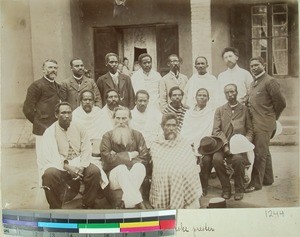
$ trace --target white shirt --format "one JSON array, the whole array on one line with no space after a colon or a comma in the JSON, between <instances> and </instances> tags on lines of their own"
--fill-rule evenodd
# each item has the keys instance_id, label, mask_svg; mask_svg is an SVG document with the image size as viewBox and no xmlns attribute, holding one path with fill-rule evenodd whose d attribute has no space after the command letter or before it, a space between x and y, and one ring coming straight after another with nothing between
<instances>
[{"instance_id":1,"label":"white shirt","mask_svg":"<svg viewBox=\"0 0 300 237\"><path fill-rule=\"evenodd\" d=\"M130 123L131 128L141 132L145 139L146 144L148 148L151 146L152 142L156 139L157 135L162 133L162 130L160 126L162 115L156 108L151 108L147 107L147 109L143 113L137 110L136 106L131 112L132 114L132 119Z\"/></svg>"},{"instance_id":2,"label":"white shirt","mask_svg":"<svg viewBox=\"0 0 300 237\"><path fill-rule=\"evenodd\" d=\"M208 105L209 103L212 107L216 107L218 105L219 93L219 89L218 82L215 76L211 75L212 74L207 73L203 75L198 75L200 74L196 73L189 79L185 88L185 98L183 102L183 104L188 106L192 109L196 103L196 98L195 100L197 90L201 88L204 88L208 90L210 99L209 98Z\"/></svg>"},{"instance_id":3,"label":"white shirt","mask_svg":"<svg viewBox=\"0 0 300 237\"><path fill-rule=\"evenodd\" d=\"M148 106L154 106L158 108L159 104L159 88L161 79L161 75L158 72L151 69L148 75L144 73L142 68L141 68L133 74L131 78L133 88L135 93L139 90L146 90L149 94L150 95L149 102Z\"/></svg>"},{"instance_id":4,"label":"white shirt","mask_svg":"<svg viewBox=\"0 0 300 237\"><path fill-rule=\"evenodd\" d=\"M237 85L238 94L237 97L238 101L243 102L243 98L248 94L250 87L251 82L252 83L253 79L252 75L246 70L242 68L241 68L236 64L234 68L231 69L229 68L225 71L219 74L218 78L220 89L220 101L219 105L224 105L227 101L224 92L224 87L228 84L232 83Z\"/></svg>"}]
</instances>

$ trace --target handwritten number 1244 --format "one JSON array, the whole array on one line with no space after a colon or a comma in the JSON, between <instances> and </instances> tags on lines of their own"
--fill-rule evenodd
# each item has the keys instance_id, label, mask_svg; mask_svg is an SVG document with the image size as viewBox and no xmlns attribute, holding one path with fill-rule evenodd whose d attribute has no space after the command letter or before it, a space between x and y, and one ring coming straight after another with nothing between
<instances>
[{"instance_id":1,"label":"handwritten number 1244","mask_svg":"<svg viewBox=\"0 0 300 237\"><path fill-rule=\"evenodd\" d=\"M265 210L265 214L266 218L275 218L284 217L284 211L282 210Z\"/></svg>"}]
</instances>

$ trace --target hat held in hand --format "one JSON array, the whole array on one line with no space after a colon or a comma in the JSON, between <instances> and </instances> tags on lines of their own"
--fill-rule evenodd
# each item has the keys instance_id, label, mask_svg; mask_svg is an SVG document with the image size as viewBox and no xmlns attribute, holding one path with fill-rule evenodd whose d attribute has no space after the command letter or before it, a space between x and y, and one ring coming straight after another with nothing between
<instances>
[{"instance_id":1,"label":"hat held in hand","mask_svg":"<svg viewBox=\"0 0 300 237\"><path fill-rule=\"evenodd\" d=\"M241 134L236 134L232 136L229 142L230 152L233 154L238 154L248 152L253 150L255 146L244 136Z\"/></svg>"},{"instance_id":2,"label":"hat held in hand","mask_svg":"<svg viewBox=\"0 0 300 237\"><path fill-rule=\"evenodd\" d=\"M203 155L212 154L219 150L223 145L223 143L222 139L216 136L205 136L207 137L203 137L200 142L200 147L198 148L198 152Z\"/></svg>"}]
</instances>

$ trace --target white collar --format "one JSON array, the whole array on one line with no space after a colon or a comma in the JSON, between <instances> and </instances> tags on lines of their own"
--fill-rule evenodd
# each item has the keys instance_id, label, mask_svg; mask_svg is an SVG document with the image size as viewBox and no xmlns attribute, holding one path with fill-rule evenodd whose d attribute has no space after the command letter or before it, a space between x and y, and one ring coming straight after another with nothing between
<instances>
[{"instance_id":1,"label":"white collar","mask_svg":"<svg viewBox=\"0 0 300 237\"><path fill-rule=\"evenodd\" d=\"M110 71L109 73L112 78L118 77L119 76L119 72L118 71L114 74L113 75Z\"/></svg>"},{"instance_id":2,"label":"white collar","mask_svg":"<svg viewBox=\"0 0 300 237\"><path fill-rule=\"evenodd\" d=\"M265 72L264 70L263 73L262 71L259 75L255 75L253 76L257 79L266 73Z\"/></svg>"},{"instance_id":3,"label":"white collar","mask_svg":"<svg viewBox=\"0 0 300 237\"><path fill-rule=\"evenodd\" d=\"M81 77L76 77L73 73L73 78L76 80L81 80L83 78L83 74Z\"/></svg>"},{"instance_id":4,"label":"white collar","mask_svg":"<svg viewBox=\"0 0 300 237\"><path fill-rule=\"evenodd\" d=\"M44 75L43 77L48 81L52 83L54 83L54 79L52 80L48 78Z\"/></svg>"},{"instance_id":5,"label":"white collar","mask_svg":"<svg viewBox=\"0 0 300 237\"><path fill-rule=\"evenodd\" d=\"M232 69L230 68L228 68L228 71L235 71L239 69L240 68L237 63Z\"/></svg>"}]
</instances>

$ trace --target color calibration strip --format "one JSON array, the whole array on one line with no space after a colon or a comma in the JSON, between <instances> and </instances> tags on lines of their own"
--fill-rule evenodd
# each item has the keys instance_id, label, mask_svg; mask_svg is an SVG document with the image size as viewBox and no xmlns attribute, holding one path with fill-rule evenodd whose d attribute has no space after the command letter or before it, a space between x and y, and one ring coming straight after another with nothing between
<instances>
[{"instance_id":1,"label":"color calibration strip","mask_svg":"<svg viewBox=\"0 0 300 237\"><path fill-rule=\"evenodd\" d=\"M48 232L49 233L66 233L83 234L100 234L137 233L144 233L144 237L146 233L153 234L151 236L169 236L174 235L176 223L176 210L165 210L159 211L118 213L114 212L108 213L76 213L74 212L67 214L60 212L51 212L51 213L44 211L36 212L9 210L2 210L2 220L4 233L10 235L17 235L21 236L22 233L34 232L35 236L39 236L38 233ZM118 236L116 235L105 235L108 236Z\"/></svg>"}]
</instances>

